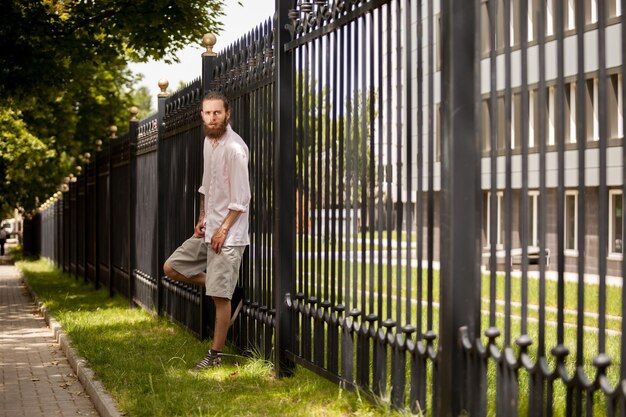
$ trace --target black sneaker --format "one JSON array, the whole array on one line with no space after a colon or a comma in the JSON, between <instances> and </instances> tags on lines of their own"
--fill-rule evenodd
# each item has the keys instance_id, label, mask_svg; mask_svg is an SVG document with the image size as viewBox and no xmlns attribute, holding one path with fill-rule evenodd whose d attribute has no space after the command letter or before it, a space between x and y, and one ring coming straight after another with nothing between
<instances>
[{"instance_id":1,"label":"black sneaker","mask_svg":"<svg viewBox=\"0 0 626 417\"><path fill-rule=\"evenodd\" d=\"M221 353L215 352L210 349L202 360L197 363L193 369L195 371L199 371L208 368L218 367L221 366Z\"/></svg>"},{"instance_id":2,"label":"black sneaker","mask_svg":"<svg viewBox=\"0 0 626 417\"><path fill-rule=\"evenodd\" d=\"M233 294L231 301L231 313L230 326L234 323L238 315L241 310L243 305L244 293L244 289L237 286Z\"/></svg>"}]
</instances>

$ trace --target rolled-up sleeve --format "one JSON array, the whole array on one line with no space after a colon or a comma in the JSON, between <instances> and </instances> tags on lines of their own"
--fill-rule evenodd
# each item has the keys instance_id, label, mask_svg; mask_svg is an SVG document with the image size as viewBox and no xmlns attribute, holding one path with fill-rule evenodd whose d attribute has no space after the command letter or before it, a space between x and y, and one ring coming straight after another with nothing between
<instances>
[{"instance_id":1,"label":"rolled-up sleeve","mask_svg":"<svg viewBox=\"0 0 626 417\"><path fill-rule=\"evenodd\" d=\"M248 170L248 158L245 152L242 150L233 153L230 168L230 201L228 207L229 210L244 212L248 210L251 197Z\"/></svg>"}]
</instances>

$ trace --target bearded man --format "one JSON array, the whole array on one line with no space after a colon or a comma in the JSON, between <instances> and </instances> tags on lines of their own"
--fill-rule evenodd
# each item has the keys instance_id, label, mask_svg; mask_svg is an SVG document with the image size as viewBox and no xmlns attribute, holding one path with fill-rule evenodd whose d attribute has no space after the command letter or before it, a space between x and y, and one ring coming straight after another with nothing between
<instances>
[{"instance_id":1,"label":"bearded man","mask_svg":"<svg viewBox=\"0 0 626 417\"><path fill-rule=\"evenodd\" d=\"M229 126L230 112L228 99L222 93L210 92L203 98L201 112L205 136L203 147L203 157L204 161L202 183L198 191L205 197L201 201L199 218L192 237L186 240L164 263L163 269L168 278L187 283L205 286L206 294L212 297L215 305L215 324L212 345L204 358L193 369L197 371L220 365L222 352L229 327L234 321L242 305L241 288L236 287L245 246L249 245L248 224L249 220L248 211L251 196L248 172L249 149L240 136Z\"/></svg>"}]
</instances>

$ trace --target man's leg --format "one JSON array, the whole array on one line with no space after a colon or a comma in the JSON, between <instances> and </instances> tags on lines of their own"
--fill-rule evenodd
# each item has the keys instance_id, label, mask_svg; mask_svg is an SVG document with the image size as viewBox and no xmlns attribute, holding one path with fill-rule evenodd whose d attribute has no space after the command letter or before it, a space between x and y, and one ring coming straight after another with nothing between
<instances>
[{"instance_id":1,"label":"man's leg","mask_svg":"<svg viewBox=\"0 0 626 417\"><path fill-rule=\"evenodd\" d=\"M207 253L207 283L206 281L207 294L211 296L214 302L216 314L212 346L204 357L193 369L197 371L205 368L219 366L221 363L221 353L225 345L227 335L231 319L231 299L237 281L239 268L244 247L222 247L222 254L217 254L210 249Z\"/></svg>"},{"instance_id":2,"label":"man's leg","mask_svg":"<svg viewBox=\"0 0 626 417\"><path fill-rule=\"evenodd\" d=\"M204 271L206 267L206 244L202 238L193 237L188 239L172 253L163 265L163 272L171 279L188 284L192 284L204 286L206 277Z\"/></svg>"},{"instance_id":3,"label":"man's leg","mask_svg":"<svg viewBox=\"0 0 626 417\"><path fill-rule=\"evenodd\" d=\"M212 348L208 350L204 358L200 360L193 369L195 371L199 371L206 368L221 366L221 353L224 347L229 326L230 326L230 306L231 302L228 298L216 297L212 297L214 301L216 312L214 334L212 344Z\"/></svg>"},{"instance_id":4,"label":"man's leg","mask_svg":"<svg viewBox=\"0 0 626 417\"><path fill-rule=\"evenodd\" d=\"M166 261L163 266L163 270L166 275L171 279L185 283L189 284L193 284L203 286L205 285L206 277L204 272L201 272L193 276L188 278L181 274L177 271Z\"/></svg>"},{"instance_id":5,"label":"man's leg","mask_svg":"<svg viewBox=\"0 0 626 417\"><path fill-rule=\"evenodd\" d=\"M228 298L212 297L215 305L216 316L215 321L214 335L212 343L212 349L216 351L222 351L224 347L230 322L231 310L231 302Z\"/></svg>"}]
</instances>

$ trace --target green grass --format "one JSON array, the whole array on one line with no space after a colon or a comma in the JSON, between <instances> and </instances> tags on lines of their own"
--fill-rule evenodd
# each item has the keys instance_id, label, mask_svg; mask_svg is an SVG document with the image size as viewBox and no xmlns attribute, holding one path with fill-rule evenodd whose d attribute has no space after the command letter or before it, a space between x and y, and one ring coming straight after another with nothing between
<instances>
[{"instance_id":1,"label":"green grass","mask_svg":"<svg viewBox=\"0 0 626 417\"><path fill-rule=\"evenodd\" d=\"M220 416L224 415L249 416L356 416L401 415L383 404L372 404L355 393L349 392L303 368L298 367L293 377L279 379L274 376L272 365L260 359L238 356L229 351L222 368L194 374L188 371L203 355L210 344L198 340L179 326L162 317L157 317L139 308L129 309L126 300L120 297L109 298L106 290L96 290L90 285L64 274L46 260L35 261L21 261L17 264L28 282L53 317L60 322L75 348L87 361L107 390L116 401L120 410L130 416Z\"/></svg>"},{"instance_id":2,"label":"green grass","mask_svg":"<svg viewBox=\"0 0 626 417\"><path fill-rule=\"evenodd\" d=\"M365 266L356 258L348 262L336 262L334 270L330 267L329 274L343 273L343 290L357 290L356 297L352 299L351 306L361 306L361 289L365 285L367 298L370 292L381 293L384 304L388 292L392 294L392 317L395 316L396 295L406 298L406 276L407 272L413 285L411 299L416 295L417 268L392 266L389 277L384 266L380 286L378 282L377 266L373 268L371 278L369 265ZM590 363L597 354L597 333L587 329L579 335L574 327L565 327L564 342L571 352L566 361L567 374L572 377L575 372L575 357L576 337L582 336L584 349L583 370L592 380L595 370ZM538 312L540 280L528 279L528 301L530 305L528 313L528 334L534 339L529 351L533 361L537 359ZM388 408L388 398L379 400L381 408L366 408L367 404L356 397L356 403L349 403L348 412L343 409L336 414L328 414L331 407L326 405L310 415L378 415L392 414ZM326 280L324 264L329 260L309 259L304 273L309 276L297 290L302 291L307 288L318 296L323 293L322 284L317 289L317 283ZM164 356L167 361L157 360L163 370L180 369L170 362L186 362L187 367L179 368L185 370L201 356L206 348L205 343L197 352L191 353L192 349L186 345ZM607 329L619 332L621 323L621 288L607 287L606 314L613 316L607 318ZM512 313L510 335L513 341L521 332L520 322L521 308L518 304L521 300L522 279L514 276L510 280L511 289ZM607 374L613 386L619 382L619 361L621 349L621 337L610 333L606 339L606 352L614 361ZM576 318L578 284L564 282L564 290L565 318L566 324L576 325ZM496 299L501 301L496 305L495 326L504 331L504 317L505 277L499 274L494 282ZM231 372L236 372L243 378L243 370L249 362L266 371L267 378L274 383L281 383L285 381L272 378L271 367L262 361L233 357L229 364ZM545 280L546 320L555 322L557 318L554 309L557 305L558 282ZM492 283L488 274L482 274L482 332L489 327L490 289ZM581 288L585 296L584 312L598 313L598 285L588 284ZM549 353L551 348L557 344L555 325L546 322L545 335L546 358L551 369L555 366L554 357ZM566 397L565 388L560 380L555 383L554 408L555 417L564 414ZM528 388L528 380L526 371L519 371L520 414L525 415ZM494 360L490 360L488 368L489 404L493 405L497 391ZM343 392L333 384L322 380L322 383L330 384L330 395L345 401L346 396L354 395ZM439 271L433 271L433 298L436 304L439 300ZM606 400L598 393L594 407L597 415L601 415ZM592 329L598 325L598 318L587 314L584 323ZM435 303L433 329L439 329L439 308ZM318 378L303 369L298 369L296 376L288 380L297 380L302 373ZM412 318L416 317L417 306L414 302L410 308ZM503 348L504 334L495 341L499 348ZM378 308L378 296L374 296L373 312ZM204 415L205 409L199 408L194 415ZM426 273L424 269L424 291L421 297L426 298L425 287ZM488 416L494 415L496 409L489 407ZM254 374L253 379L262 381L264 377ZM402 277L399 290L396 279L398 275ZM230 409L222 408L214 411L219 414ZM427 307L423 307L422 312L425 320ZM190 343L201 343L190 337ZM303 389L306 385L298 382L299 388ZM289 410L297 403L289 402ZM346 288L346 276L351 284ZM388 309L383 305L385 318ZM487 343L486 337L481 336L483 343ZM126 312L125 301L120 302ZM406 307L403 302L402 306L403 316ZM513 344L516 357L518 348ZM110 300L104 295L103 302ZM148 375L155 375L156 369ZM221 381L228 380L228 374ZM428 371L427 379L432 378ZM369 285L373 277L373 286ZM426 415L429 408L426 403ZM175 403L181 401L176 397Z\"/></svg>"},{"instance_id":3,"label":"green grass","mask_svg":"<svg viewBox=\"0 0 626 417\"><path fill-rule=\"evenodd\" d=\"M596 370L591 363L598 353L598 328L599 285L585 283L582 287L575 283L563 282L565 316L563 343L571 350L565 361L566 374L572 378L576 372L576 345L578 336L582 339L583 355L581 372L585 373L589 379L593 380ZM342 289L352 291L356 288L356 297L352 297L350 306L362 307L362 291L364 287L367 304L365 315L378 310L378 294L382 294L382 303L386 302L387 294L391 294L391 317L395 319L397 296L402 298L402 321L406 312L406 273L409 272L412 285L411 299L416 296L417 268L393 265L389 277L385 264L380 285L377 265L370 271L370 265L359 261L358 256L347 262L344 257L342 263L336 260L334 268L329 268L329 273L338 278L340 272L343 277ZM611 386L616 387L620 379L619 373L621 352L621 287L606 286L606 329L610 331L606 336L605 352L612 360L612 365L606 370ZM490 288L494 286L496 300L494 324L503 333L495 342L501 350L504 344L505 276L499 273L492 283L489 274L483 274L481 278L482 313L481 318L481 340L485 345L488 341L483 332L490 326ZM554 369L556 362L550 351L557 343L557 304L558 282L546 279L544 305L546 309L544 332L545 355L549 369ZM527 331L533 341L528 352L533 362L540 356L538 350L540 290L541 281L530 277L527 284L527 301L529 305ZM298 292L308 289L311 294L324 299L325 266L330 260L312 259L299 259L302 263L307 262L304 272L308 279L298 286ZM520 355L514 340L521 334L521 308L519 304L522 300L522 279L513 275L510 279L511 303L510 335L515 357ZM494 360L489 360L488 372L489 402L491 407L488 411L489 416L495 415L495 398L497 394L496 367ZM555 416L563 416L566 408L566 390L562 381L556 380L555 385L553 410ZM521 370L518 379L519 383L520 415L525 415L527 406L528 384L526 371ZM594 409L597 415L605 415L606 398L600 393L595 393ZM433 301L439 303L439 271L435 270L433 274ZM576 328L578 310L585 312L584 323L587 328L579 333ZM433 328L438 334L439 324L439 307L436 303L433 307ZM412 302L410 309L411 319L415 320L418 305ZM578 290L584 292L584 306L578 306ZM426 300L426 271L424 270L422 299ZM425 320L427 310L423 305L421 317ZM373 295L373 308L369 307L369 295ZM388 317L386 304L383 304L384 318ZM402 278L398 289L397 275ZM428 330L422 321L422 331ZM334 286L338 294L338 281ZM331 280L327 289L333 288ZM373 286L369 281L373 277Z\"/></svg>"}]
</instances>

